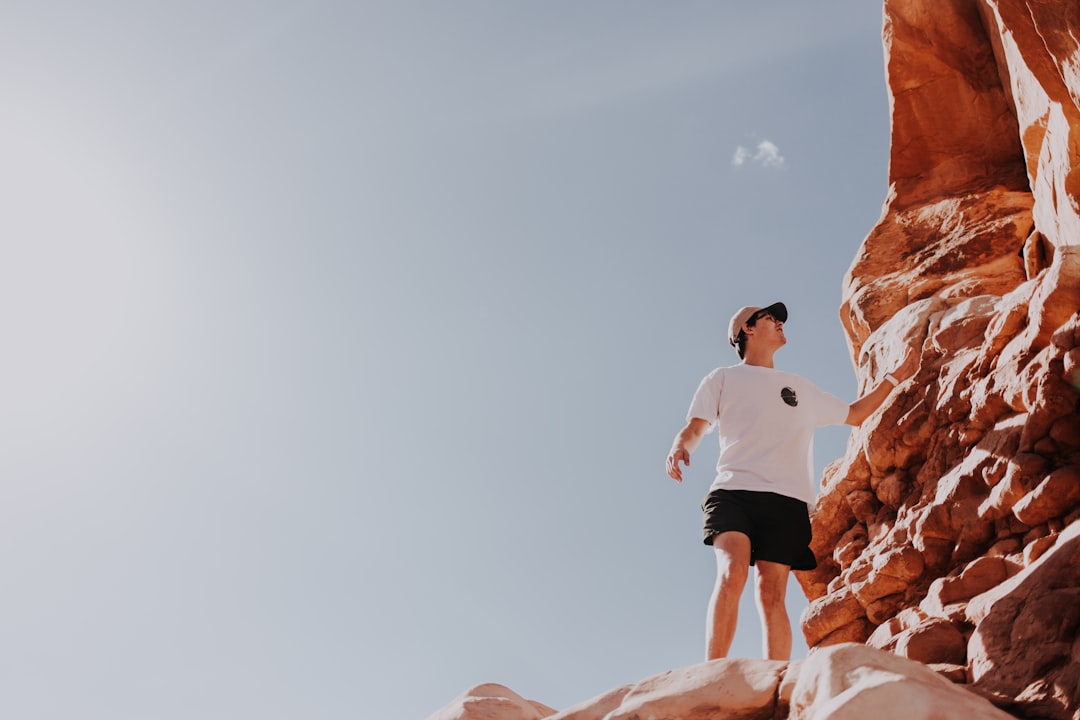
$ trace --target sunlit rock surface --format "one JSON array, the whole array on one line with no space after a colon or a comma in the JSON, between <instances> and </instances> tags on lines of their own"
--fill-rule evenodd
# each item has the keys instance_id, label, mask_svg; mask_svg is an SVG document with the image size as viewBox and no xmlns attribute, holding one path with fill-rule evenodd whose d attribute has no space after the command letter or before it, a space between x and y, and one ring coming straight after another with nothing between
<instances>
[{"instance_id":1,"label":"sunlit rock surface","mask_svg":"<svg viewBox=\"0 0 1080 720\"><path fill-rule=\"evenodd\" d=\"M427 720L644 720L648 718L688 720L864 720L940 720L946 718L978 718L982 720L1010 720L1012 716L994 707L988 700L948 680L922 664L885 651L858 644L844 644L813 651L806 660L793 662L740 659L716 660L667 672L614 690L558 713L523 699L500 685L484 685L470 690Z\"/></svg>"},{"instance_id":2,"label":"sunlit rock surface","mask_svg":"<svg viewBox=\"0 0 1080 720\"><path fill-rule=\"evenodd\" d=\"M1062 720L1080 717L1080 235L1080 3L1076 0L885 0L884 40L892 119L889 189L879 222L865 240L846 275L840 312L862 391L872 388L913 346L921 357L921 370L854 434L844 458L827 468L813 524L819 569L797 576L811 602L801 622L812 653L801 663L727 659L676 670L616 689L562 712L523 699L501 686L477 686L429 720L629 720L648 717L689 719L1008 718Z\"/></svg>"},{"instance_id":3,"label":"sunlit rock surface","mask_svg":"<svg viewBox=\"0 0 1080 720\"><path fill-rule=\"evenodd\" d=\"M843 644L813 651L800 669L790 699L790 719L795 720L939 720L958 718L978 718L982 720L1010 720L1010 715L996 708L985 699L950 682L923 664L859 644Z\"/></svg>"},{"instance_id":4,"label":"sunlit rock surface","mask_svg":"<svg viewBox=\"0 0 1080 720\"><path fill-rule=\"evenodd\" d=\"M554 714L556 710L534 701L526 700L505 686L489 683L470 688L452 702L429 717L428 720L540 720Z\"/></svg>"}]
</instances>

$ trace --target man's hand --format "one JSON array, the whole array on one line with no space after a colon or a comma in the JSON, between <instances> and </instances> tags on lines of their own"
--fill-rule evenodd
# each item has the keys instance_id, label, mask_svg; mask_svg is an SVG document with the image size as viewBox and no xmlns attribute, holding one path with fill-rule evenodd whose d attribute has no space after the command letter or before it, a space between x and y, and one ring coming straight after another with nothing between
<instances>
[{"instance_id":1,"label":"man's hand","mask_svg":"<svg viewBox=\"0 0 1080 720\"><path fill-rule=\"evenodd\" d=\"M680 465L682 463L689 467L690 463L690 455L683 447L673 447L667 458L666 465L668 475L678 482L682 483L682 471Z\"/></svg>"},{"instance_id":2,"label":"man's hand","mask_svg":"<svg viewBox=\"0 0 1080 720\"><path fill-rule=\"evenodd\" d=\"M702 438L711 428L710 422L701 418L695 418L689 420L686 426L679 432L674 441L666 463L667 474L673 479L681 483L683 479L680 464L690 465L690 455L698 446Z\"/></svg>"},{"instance_id":3,"label":"man's hand","mask_svg":"<svg viewBox=\"0 0 1080 720\"><path fill-rule=\"evenodd\" d=\"M884 377L882 381L871 391L851 404L845 423L854 426L859 426L874 412L879 408L895 388L894 384L888 377ZM915 347L909 346L899 366L887 375L891 375L895 380L897 385L901 384L914 376L918 369L921 357L920 353Z\"/></svg>"}]
</instances>

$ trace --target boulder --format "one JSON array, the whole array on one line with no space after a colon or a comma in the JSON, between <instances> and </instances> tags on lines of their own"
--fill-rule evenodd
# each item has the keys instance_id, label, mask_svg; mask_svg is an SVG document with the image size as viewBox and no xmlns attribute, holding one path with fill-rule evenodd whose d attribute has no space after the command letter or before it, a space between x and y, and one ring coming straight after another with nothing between
<instances>
[{"instance_id":1,"label":"boulder","mask_svg":"<svg viewBox=\"0 0 1080 720\"><path fill-rule=\"evenodd\" d=\"M1076 651L1080 630L1080 523L1074 523L1056 538L1054 544L1035 562L1005 582L972 599L967 606L967 619L975 628L967 645L972 689L1022 717L1036 717L1051 720L1066 720L1080 716L1080 655Z\"/></svg>"},{"instance_id":2,"label":"boulder","mask_svg":"<svg viewBox=\"0 0 1080 720\"><path fill-rule=\"evenodd\" d=\"M773 720L777 717L780 689L789 663L777 661L741 659L725 659L712 661L663 673L581 704L552 716L550 720L636 720L640 718L679 718L683 720Z\"/></svg>"},{"instance_id":3,"label":"boulder","mask_svg":"<svg viewBox=\"0 0 1080 720\"><path fill-rule=\"evenodd\" d=\"M982 720L1012 720L1012 716L996 708L984 698L956 685L922 664L884 651L858 644L844 644L813 651L803 664L790 701L790 720L942 720L954 718L978 718Z\"/></svg>"},{"instance_id":4,"label":"boulder","mask_svg":"<svg viewBox=\"0 0 1080 720\"><path fill-rule=\"evenodd\" d=\"M499 684L489 683L470 688L448 705L431 715L427 720L541 720L555 714L555 710L539 703L525 699L508 688Z\"/></svg>"}]
</instances>

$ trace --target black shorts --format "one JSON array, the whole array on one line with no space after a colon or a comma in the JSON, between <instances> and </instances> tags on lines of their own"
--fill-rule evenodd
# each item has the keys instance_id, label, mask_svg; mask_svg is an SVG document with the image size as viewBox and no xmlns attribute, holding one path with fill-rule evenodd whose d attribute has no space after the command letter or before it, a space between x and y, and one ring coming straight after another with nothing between
<instances>
[{"instance_id":1,"label":"black shorts","mask_svg":"<svg viewBox=\"0 0 1080 720\"><path fill-rule=\"evenodd\" d=\"M800 500L769 492L717 489L710 492L702 504L704 515L704 544L712 546L713 535L735 530L746 535L751 541L751 565L758 559L784 564L796 570L811 570L818 566L810 547L811 531L807 504Z\"/></svg>"}]
</instances>

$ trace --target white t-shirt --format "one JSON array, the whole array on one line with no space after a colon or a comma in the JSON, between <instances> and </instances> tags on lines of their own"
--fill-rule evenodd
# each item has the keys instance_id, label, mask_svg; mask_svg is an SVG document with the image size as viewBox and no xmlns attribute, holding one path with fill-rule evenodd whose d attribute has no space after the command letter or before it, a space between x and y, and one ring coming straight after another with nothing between
<instances>
[{"instance_id":1,"label":"white t-shirt","mask_svg":"<svg viewBox=\"0 0 1080 720\"><path fill-rule=\"evenodd\" d=\"M813 476L813 432L819 426L844 423L849 410L848 404L802 377L770 368L744 364L715 369L701 381L691 403L686 419L700 418L710 422L709 431L718 426L720 449L716 476L710 489L766 491L814 503L815 487Z\"/></svg>"}]
</instances>

